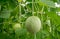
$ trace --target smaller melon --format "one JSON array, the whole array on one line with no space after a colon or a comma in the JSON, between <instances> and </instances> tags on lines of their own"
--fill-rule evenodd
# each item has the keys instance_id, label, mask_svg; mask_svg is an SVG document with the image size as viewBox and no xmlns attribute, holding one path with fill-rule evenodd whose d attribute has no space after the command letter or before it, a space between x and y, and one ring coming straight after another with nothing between
<instances>
[{"instance_id":1,"label":"smaller melon","mask_svg":"<svg viewBox=\"0 0 60 39\"><path fill-rule=\"evenodd\" d=\"M14 31L16 29L20 29L21 27L20 23L15 23L13 26Z\"/></svg>"},{"instance_id":2,"label":"smaller melon","mask_svg":"<svg viewBox=\"0 0 60 39\"><path fill-rule=\"evenodd\" d=\"M18 2L22 2L22 0L17 0Z\"/></svg>"},{"instance_id":3,"label":"smaller melon","mask_svg":"<svg viewBox=\"0 0 60 39\"><path fill-rule=\"evenodd\" d=\"M36 16L32 16L28 18L27 19L25 25L28 31L32 33L36 33L40 30L41 26L41 20Z\"/></svg>"}]
</instances>

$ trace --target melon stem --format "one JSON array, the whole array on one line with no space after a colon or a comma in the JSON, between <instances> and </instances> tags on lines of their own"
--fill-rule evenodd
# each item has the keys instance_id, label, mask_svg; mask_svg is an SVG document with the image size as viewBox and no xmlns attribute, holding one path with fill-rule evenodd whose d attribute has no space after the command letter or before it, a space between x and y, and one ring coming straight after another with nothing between
<instances>
[{"instance_id":1,"label":"melon stem","mask_svg":"<svg viewBox=\"0 0 60 39\"><path fill-rule=\"evenodd\" d=\"M34 39L36 39L36 33L34 33Z\"/></svg>"}]
</instances>

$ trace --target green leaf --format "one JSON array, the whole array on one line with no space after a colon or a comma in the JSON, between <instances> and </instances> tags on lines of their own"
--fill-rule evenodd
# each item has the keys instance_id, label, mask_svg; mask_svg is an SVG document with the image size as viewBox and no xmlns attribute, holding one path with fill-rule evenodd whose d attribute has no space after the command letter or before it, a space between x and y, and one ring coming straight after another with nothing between
<instances>
[{"instance_id":1,"label":"green leaf","mask_svg":"<svg viewBox=\"0 0 60 39\"><path fill-rule=\"evenodd\" d=\"M45 6L52 7L50 8L55 8L55 5L53 1L44 0L40 0L40 3L38 4Z\"/></svg>"},{"instance_id":2,"label":"green leaf","mask_svg":"<svg viewBox=\"0 0 60 39\"><path fill-rule=\"evenodd\" d=\"M2 11L0 14L0 18L9 18L10 16L10 11L6 10Z\"/></svg>"},{"instance_id":3,"label":"green leaf","mask_svg":"<svg viewBox=\"0 0 60 39\"><path fill-rule=\"evenodd\" d=\"M60 25L60 21L58 20L60 20L60 16L57 15L56 12L47 12L47 14L50 18L53 24L56 25Z\"/></svg>"},{"instance_id":4,"label":"green leaf","mask_svg":"<svg viewBox=\"0 0 60 39\"><path fill-rule=\"evenodd\" d=\"M56 0L58 1L56 2L60 4L60 0Z\"/></svg>"},{"instance_id":5,"label":"green leaf","mask_svg":"<svg viewBox=\"0 0 60 39\"><path fill-rule=\"evenodd\" d=\"M26 34L26 29L16 29L15 32L16 36L22 36Z\"/></svg>"},{"instance_id":6,"label":"green leaf","mask_svg":"<svg viewBox=\"0 0 60 39\"><path fill-rule=\"evenodd\" d=\"M57 28L57 32L58 30L60 33L60 26L58 26Z\"/></svg>"}]
</instances>

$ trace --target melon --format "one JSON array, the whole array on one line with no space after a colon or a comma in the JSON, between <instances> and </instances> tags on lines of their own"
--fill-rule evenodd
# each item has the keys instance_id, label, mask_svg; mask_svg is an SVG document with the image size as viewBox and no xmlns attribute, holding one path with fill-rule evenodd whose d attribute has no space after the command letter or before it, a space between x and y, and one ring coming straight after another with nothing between
<instances>
[{"instance_id":1,"label":"melon","mask_svg":"<svg viewBox=\"0 0 60 39\"><path fill-rule=\"evenodd\" d=\"M18 29L22 28L21 27L20 23L15 23L13 26L14 31L15 30Z\"/></svg>"},{"instance_id":2,"label":"melon","mask_svg":"<svg viewBox=\"0 0 60 39\"><path fill-rule=\"evenodd\" d=\"M35 16L31 16L29 17L28 17L25 23L25 25L28 31L32 33L38 33L36 32L40 31L41 27L41 21L39 17Z\"/></svg>"}]
</instances>

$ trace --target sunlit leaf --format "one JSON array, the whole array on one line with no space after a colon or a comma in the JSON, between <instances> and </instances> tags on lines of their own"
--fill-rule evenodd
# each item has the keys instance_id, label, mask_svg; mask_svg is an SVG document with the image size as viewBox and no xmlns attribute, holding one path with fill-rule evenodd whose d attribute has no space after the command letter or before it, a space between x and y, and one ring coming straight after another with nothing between
<instances>
[{"instance_id":1,"label":"sunlit leaf","mask_svg":"<svg viewBox=\"0 0 60 39\"><path fill-rule=\"evenodd\" d=\"M40 0L40 3L38 4L45 6L52 7L50 8L55 8L55 5L53 1L45 0Z\"/></svg>"},{"instance_id":2,"label":"sunlit leaf","mask_svg":"<svg viewBox=\"0 0 60 39\"><path fill-rule=\"evenodd\" d=\"M0 18L9 18L10 16L10 11L6 10L2 11L0 14Z\"/></svg>"}]
</instances>

